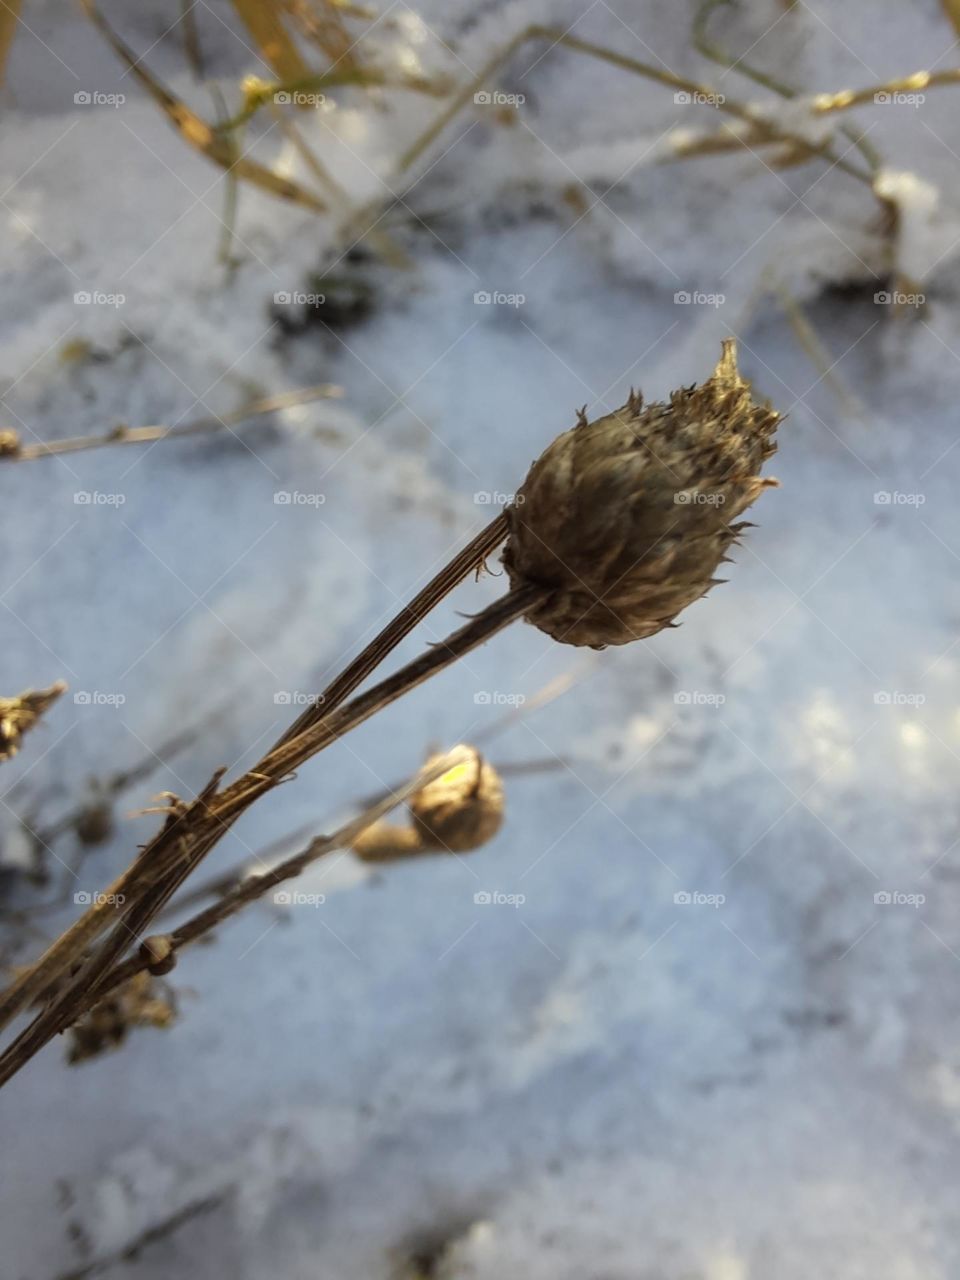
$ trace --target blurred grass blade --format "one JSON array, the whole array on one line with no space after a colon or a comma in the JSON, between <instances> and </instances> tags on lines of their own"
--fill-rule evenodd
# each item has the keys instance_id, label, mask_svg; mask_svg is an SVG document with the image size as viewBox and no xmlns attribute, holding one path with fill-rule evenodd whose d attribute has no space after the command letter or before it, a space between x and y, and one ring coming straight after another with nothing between
<instances>
[{"instance_id":1,"label":"blurred grass blade","mask_svg":"<svg viewBox=\"0 0 960 1280\"><path fill-rule=\"evenodd\" d=\"M960 37L960 0L942 0L942 5L946 15L952 23L956 32Z\"/></svg>"},{"instance_id":2,"label":"blurred grass blade","mask_svg":"<svg viewBox=\"0 0 960 1280\"><path fill-rule=\"evenodd\" d=\"M18 25L21 0L4 0L4 3L0 4L0 87L3 83L7 57Z\"/></svg>"},{"instance_id":3,"label":"blurred grass blade","mask_svg":"<svg viewBox=\"0 0 960 1280\"><path fill-rule=\"evenodd\" d=\"M298 80L308 75L309 70L280 16L279 7L274 0L232 0L233 6L256 44L262 56L280 81Z\"/></svg>"},{"instance_id":4,"label":"blurred grass blade","mask_svg":"<svg viewBox=\"0 0 960 1280\"><path fill-rule=\"evenodd\" d=\"M131 72L160 106L182 138L216 164L240 178L283 199L309 208L316 212L327 212L327 205L307 190L289 179L242 155L231 139L220 130L215 129L176 97L137 60L133 53L111 28L92 0L81 0L84 10Z\"/></svg>"}]
</instances>

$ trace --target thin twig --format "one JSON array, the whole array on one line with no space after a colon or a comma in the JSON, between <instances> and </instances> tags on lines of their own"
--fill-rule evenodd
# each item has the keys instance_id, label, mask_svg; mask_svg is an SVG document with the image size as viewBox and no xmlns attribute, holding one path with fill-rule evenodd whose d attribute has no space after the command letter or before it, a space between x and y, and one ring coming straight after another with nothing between
<instances>
[{"instance_id":1,"label":"thin twig","mask_svg":"<svg viewBox=\"0 0 960 1280\"><path fill-rule=\"evenodd\" d=\"M875 101L878 94L908 93L923 91L928 88L960 84L960 67L937 72L918 71L904 77L893 79L857 90L846 90L831 94L827 93L815 94L810 101L811 110L818 114L833 113Z\"/></svg>"},{"instance_id":2,"label":"thin twig","mask_svg":"<svg viewBox=\"0 0 960 1280\"><path fill-rule=\"evenodd\" d=\"M608 48L576 37L560 29L534 24L524 29L483 66L480 72L452 98L425 132L418 137L403 154L397 165L401 173L411 166L474 95L520 46L529 41L540 39L583 53L670 88L708 99L721 111L745 121L759 131L766 140L790 142L802 147L812 155L821 155L832 160L836 166L870 186L871 176L845 160L828 153L828 143L820 147L763 117L755 105L741 102L718 93L709 85L656 67Z\"/></svg>"},{"instance_id":3,"label":"thin twig","mask_svg":"<svg viewBox=\"0 0 960 1280\"><path fill-rule=\"evenodd\" d=\"M138 445L171 438L183 438L228 429L247 420L320 399L337 398L343 395L343 389L335 384L325 383L252 400L238 409L221 415L213 415L173 426L116 427L105 433L29 445L20 445L13 451L0 453L0 462L21 462L61 454L77 452L113 445Z\"/></svg>"},{"instance_id":4,"label":"thin twig","mask_svg":"<svg viewBox=\"0 0 960 1280\"><path fill-rule=\"evenodd\" d=\"M310 749L300 760L292 761L275 777L269 771L275 757L292 743L297 745L331 718L339 705L445 595L485 559L506 534L506 517L502 512L447 564L328 687L317 705L309 707L265 757L227 792L244 794L244 803L230 812L206 809L221 778L217 774L193 803L171 818L135 860L47 950L19 980L0 995L0 1028L5 1027L16 1013L34 1001L81 958L91 944L121 916L128 903L137 903L143 894L152 890L154 915L245 808L315 751ZM204 841L187 850L194 827L204 828ZM320 740L317 751L330 740Z\"/></svg>"},{"instance_id":5,"label":"thin twig","mask_svg":"<svg viewBox=\"0 0 960 1280\"><path fill-rule=\"evenodd\" d=\"M307 867L327 854L338 849L349 849L363 832L421 789L447 772L466 756L455 748L429 769L419 770L403 783L368 806L356 817L344 824L331 835L315 837L301 850L259 874L252 874L233 884L219 900L182 923L166 935L175 951L207 935L212 930L283 882L300 876ZM108 973L97 992L98 1000L149 965L149 960L138 954L118 965Z\"/></svg>"},{"instance_id":6,"label":"thin twig","mask_svg":"<svg viewBox=\"0 0 960 1280\"><path fill-rule=\"evenodd\" d=\"M153 891L181 858L194 868L238 816L265 793L278 786L300 765L331 743L443 669L451 665L534 607L547 593L543 587L526 587L508 592L443 641L376 686L269 753L255 768L219 793L215 789L220 780L217 774L197 800L163 829L130 870L133 874L149 868L149 879L130 910L125 911L105 942L50 1000L42 1011L0 1056L0 1085L5 1083L54 1036L71 1024L98 1000L110 970L164 904ZM48 959L62 943L62 939L4 995L1 1008L6 1021L34 997L49 990L52 981L65 971L62 962L55 973ZM67 963L78 954L70 947Z\"/></svg>"},{"instance_id":7,"label":"thin twig","mask_svg":"<svg viewBox=\"0 0 960 1280\"><path fill-rule=\"evenodd\" d=\"M506 514L501 513L478 533L381 631L325 690L314 704L309 705L278 741L277 746L294 738L310 725L317 723L344 701L405 637L462 581L473 571L479 569L487 558L506 537L508 527Z\"/></svg>"},{"instance_id":8,"label":"thin twig","mask_svg":"<svg viewBox=\"0 0 960 1280\"><path fill-rule=\"evenodd\" d=\"M789 100L794 100L800 96L800 90L749 64L744 57L736 58L727 50L710 37L708 30L709 17L717 8L730 4L730 0L704 0L695 16L693 26L694 46L706 57L729 70L733 70ZM874 173L881 166L882 160L879 154L863 134L848 126L842 126L841 131L857 148Z\"/></svg>"}]
</instances>

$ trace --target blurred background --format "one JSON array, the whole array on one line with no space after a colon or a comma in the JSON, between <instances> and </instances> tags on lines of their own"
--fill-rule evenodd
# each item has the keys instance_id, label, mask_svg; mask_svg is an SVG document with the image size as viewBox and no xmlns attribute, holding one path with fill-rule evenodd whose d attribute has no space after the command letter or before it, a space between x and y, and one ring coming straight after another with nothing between
<instances>
[{"instance_id":1,"label":"blurred background","mask_svg":"<svg viewBox=\"0 0 960 1280\"><path fill-rule=\"evenodd\" d=\"M218 846L198 880L331 829L441 746L477 740L505 776L506 820L495 840L469 857L424 859L375 871L343 853L320 861L299 886L313 903L261 903L188 952L111 1046L55 1042L2 1091L0 1217L10 1280L108 1276L301 1280L540 1277L600 1280L947 1280L960 1274L955 1183L960 1167L960 804L960 532L956 504L960 155L960 9L954 0L601 0L357 5L331 0L144 0L136 6L9 0L0 6L0 220L2 224L0 691L70 685L0 774L0 956L8 979L126 865L160 820L139 814L164 790L192 798L217 766L249 768L309 699L517 490L533 457L576 420L706 379L730 335L756 392L786 415L769 491L723 585L654 639L592 656L518 624L332 747L252 809ZM391 657L394 667L441 638L505 589L495 556L487 576L465 582Z\"/></svg>"}]
</instances>

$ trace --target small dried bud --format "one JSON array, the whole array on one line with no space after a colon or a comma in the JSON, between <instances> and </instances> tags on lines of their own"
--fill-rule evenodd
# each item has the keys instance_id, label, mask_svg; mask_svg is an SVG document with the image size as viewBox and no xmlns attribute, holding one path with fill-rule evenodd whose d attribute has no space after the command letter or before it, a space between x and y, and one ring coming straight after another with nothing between
<instances>
[{"instance_id":1,"label":"small dried bud","mask_svg":"<svg viewBox=\"0 0 960 1280\"><path fill-rule=\"evenodd\" d=\"M106 799L92 800L78 815L74 827L78 840L85 845L96 845L110 838L114 830L114 816L112 807Z\"/></svg>"},{"instance_id":2,"label":"small dried bud","mask_svg":"<svg viewBox=\"0 0 960 1280\"><path fill-rule=\"evenodd\" d=\"M555 440L531 468L508 515L511 530L503 558L513 588L536 584L551 592L526 618L557 641L597 648L652 636L708 591L727 550L748 524L733 522L765 488L778 482L758 476L763 462L776 451L773 436L781 415L753 400L749 384L738 373L734 340L724 340L722 358L707 383L673 392L668 403L644 404L633 392L624 407L594 422L582 422Z\"/></svg>"},{"instance_id":3,"label":"small dried bud","mask_svg":"<svg viewBox=\"0 0 960 1280\"><path fill-rule=\"evenodd\" d=\"M177 956L171 940L167 935L152 935L143 940L139 949L139 954L146 963L148 972L156 976L161 976L171 972L177 962Z\"/></svg>"},{"instance_id":4,"label":"small dried bud","mask_svg":"<svg viewBox=\"0 0 960 1280\"><path fill-rule=\"evenodd\" d=\"M0 457L14 457L18 455L20 451L20 437L14 429L6 428L0 430Z\"/></svg>"},{"instance_id":5,"label":"small dried bud","mask_svg":"<svg viewBox=\"0 0 960 1280\"><path fill-rule=\"evenodd\" d=\"M466 852L478 848L494 836L502 824L504 804L502 783L499 774L473 747L460 747L465 758L412 796L409 805L415 827L419 832L426 847L454 852ZM424 769L429 770L439 764L445 757L438 755L427 760Z\"/></svg>"},{"instance_id":6,"label":"small dried bud","mask_svg":"<svg viewBox=\"0 0 960 1280\"><path fill-rule=\"evenodd\" d=\"M13 698L0 698L0 762L17 755L23 735L31 729L47 709L60 697L67 687L63 681L59 681L45 690L28 690Z\"/></svg>"},{"instance_id":7,"label":"small dried bud","mask_svg":"<svg viewBox=\"0 0 960 1280\"><path fill-rule=\"evenodd\" d=\"M176 1006L172 994L149 974L141 971L97 1004L69 1029L67 1061L72 1066L116 1048L123 1044L131 1030L144 1026L167 1029L176 1018Z\"/></svg>"}]
</instances>

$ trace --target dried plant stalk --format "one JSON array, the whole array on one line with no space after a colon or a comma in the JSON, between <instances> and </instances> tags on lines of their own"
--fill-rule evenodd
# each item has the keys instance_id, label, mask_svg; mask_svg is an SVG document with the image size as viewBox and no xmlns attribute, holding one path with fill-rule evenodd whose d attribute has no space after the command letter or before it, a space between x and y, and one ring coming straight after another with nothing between
<instances>
[{"instance_id":1,"label":"dried plant stalk","mask_svg":"<svg viewBox=\"0 0 960 1280\"><path fill-rule=\"evenodd\" d=\"M218 773L192 804L173 816L132 865L119 876L89 908L10 989L0 995L0 1029L18 1012L35 999L85 954L88 947L121 915L119 907L134 900L140 892L164 882L154 898L153 918L202 857L230 827L225 814L217 817L206 836L208 843L198 851L195 858L188 858L185 839L221 780ZM324 722L428 612L496 547L506 534L506 519L501 513L425 587L330 685L316 705L308 708L274 747L274 752ZM273 752L247 776L251 802L297 765L292 763L274 782L264 770Z\"/></svg>"},{"instance_id":2,"label":"dried plant stalk","mask_svg":"<svg viewBox=\"0 0 960 1280\"><path fill-rule=\"evenodd\" d=\"M301 850L262 874L249 876L233 886L221 899L162 936L168 940L173 953L207 935L246 906L261 898L284 882L299 877L306 868L327 854L338 849L355 849L364 834L381 821L392 809L409 800L420 790L436 781L452 768L471 762L470 748L457 747L436 757L404 783L366 808L363 812L330 835L316 837ZM141 952L112 969L100 988L101 997L150 967L149 955Z\"/></svg>"},{"instance_id":3,"label":"dried plant stalk","mask_svg":"<svg viewBox=\"0 0 960 1280\"><path fill-rule=\"evenodd\" d=\"M760 118L756 106L719 94L709 85L662 69L603 46L576 37L561 29L534 24L524 29L490 60L472 80L457 93L429 127L402 155L398 165L400 173L411 166L474 95L523 44L540 39L593 57L670 88L713 100L719 111L744 121L766 142L789 142L811 156L826 156L838 167L870 185L872 176L832 152L826 144L820 147L769 120Z\"/></svg>"},{"instance_id":4,"label":"dried plant stalk","mask_svg":"<svg viewBox=\"0 0 960 1280\"><path fill-rule=\"evenodd\" d=\"M268 415L315 400L341 397L344 389L334 384L325 383L314 386L254 399L236 410L220 415L212 415L174 426L116 427L105 433L34 444L22 444L13 432L9 432L5 442L0 440L0 461L19 462L115 445L137 445L210 433L223 429L227 430L250 419Z\"/></svg>"},{"instance_id":5,"label":"dried plant stalk","mask_svg":"<svg viewBox=\"0 0 960 1280\"><path fill-rule=\"evenodd\" d=\"M6 0L0 8L0 88L4 83L5 70L7 60L18 25L21 0Z\"/></svg>"},{"instance_id":6,"label":"dried plant stalk","mask_svg":"<svg viewBox=\"0 0 960 1280\"><path fill-rule=\"evenodd\" d=\"M599 645L653 634L712 585L711 574L744 525L730 524L769 483L756 473L773 450L772 435L780 415L756 402L737 368L734 342L728 340L714 374L701 386L675 392L668 404L645 407L633 392L622 410L591 425L581 413L577 427L557 439L534 464L521 491L526 501L504 513L511 535L504 557L512 589L448 638L350 702L332 709L314 707L246 774L221 790L221 770L194 801L172 807L165 825L115 885L124 905L111 932L93 952L88 949L112 921L97 903L0 997L0 1015L5 1023L29 1002L46 995L46 1006L0 1057L0 1085L10 1078L51 1038L87 1011L126 970L121 959L181 883L243 812L319 751L522 616L562 642ZM393 621L331 687L340 700L383 657L385 636L391 647L423 614L410 608ZM432 841L450 845L440 828L449 816L449 792L429 816L414 811L415 825ZM446 583L452 568L463 577L471 560L462 553L417 598L429 600ZM470 546L474 564L487 535L503 536L500 516ZM225 899L197 917L207 922L221 919ZM488 812L473 823L473 837L490 828ZM238 904L257 891L246 883L235 890ZM141 959L155 967L158 948L148 945ZM175 948L163 941L163 963ZM695 492L713 499L695 502ZM444 759L438 777L450 768Z\"/></svg>"},{"instance_id":7,"label":"dried plant stalk","mask_svg":"<svg viewBox=\"0 0 960 1280\"><path fill-rule=\"evenodd\" d=\"M158 105L184 140L220 167L284 200L309 208L317 213L327 212L327 205L307 189L240 153L223 127L214 128L189 108L144 67L143 63L115 33L92 0L81 0L84 10L131 72Z\"/></svg>"},{"instance_id":8,"label":"dried plant stalk","mask_svg":"<svg viewBox=\"0 0 960 1280\"><path fill-rule=\"evenodd\" d=\"M306 36L321 48L334 63L354 67L360 64L356 49L357 41L352 38L345 24L341 7L321 0L317 3L310 3L306 0L283 0L284 7ZM362 17L371 22L376 15L365 13L353 15Z\"/></svg>"},{"instance_id":9,"label":"dried plant stalk","mask_svg":"<svg viewBox=\"0 0 960 1280\"><path fill-rule=\"evenodd\" d=\"M938 72L921 70L901 78L896 78L857 90L846 90L831 94L825 93L815 95L810 101L811 110L818 114L825 114L846 110L855 106L873 102L879 94L919 92L929 88L960 84L960 67Z\"/></svg>"},{"instance_id":10,"label":"dried plant stalk","mask_svg":"<svg viewBox=\"0 0 960 1280\"><path fill-rule=\"evenodd\" d=\"M952 24L959 38L960 36L960 0L941 0L944 11L946 15Z\"/></svg>"},{"instance_id":11,"label":"dried plant stalk","mask_svg":"<svg viewBox=\"0 0 960 1280\"><path fill-rule=\"evenodd\" d=\"M265 60L280 80L297 81L309 74L309 69L291 36L284 26L279 7L273 0L231 0L240 19L246 27Z\"/></svg>"},{"instance_id":12,"label":"dried plant stalk","mask_svg":"<svg viewBox=\"0 0 960 1280\"><path fill-rule=\"evenodd\" d=\"M268 754L256 767L221 792L215 792L221 776L217 774L198 799L165 825L158 837L142 852L132 869L117 881L120 895L128 891L132 906L121 910L119 922L101 946L50 998L44 1009L0 1057L0 1085L4 1084L44 1045L101 997L105 976L168 899L152 889L166 887L165 875L183 859L193 868L233 823L257 798L281 784L290 773L323 748L441 670L449 666L533 608L544 592L538 587L529 587L510 592L489 606L451 636L355 700ZM47 992L72 962L80 959L75 942L83 937L83 948L101 932L103 922L94 919L96 905L2 996L0 1008L5 1023L29 1002ZM68 948L63 942L72 931L74 940Z\"/></svg>"},{"instance_id":13,"label":"dried plant stalk","mask_svg":"<svg viewBox=\"0 0 960 1280\"><path fill-rule=\"evenodd\" d=\"M720 46L709 36L708 25L710 17L715 10L729 5L730 0L704 0L694 18L693 31L695 47L708 58L729 70L735 70L790 101L800 97L800 90L749 64L742 56L736 58ZM881 157L864 136L848 126L844 126L841 131L861 153L873 172L880 167Z\"/></svg>"}]
</instances>

